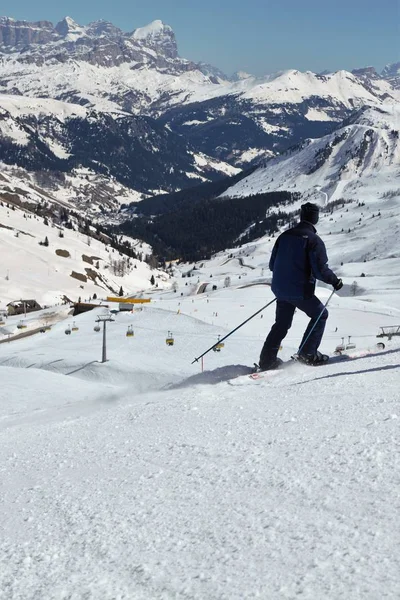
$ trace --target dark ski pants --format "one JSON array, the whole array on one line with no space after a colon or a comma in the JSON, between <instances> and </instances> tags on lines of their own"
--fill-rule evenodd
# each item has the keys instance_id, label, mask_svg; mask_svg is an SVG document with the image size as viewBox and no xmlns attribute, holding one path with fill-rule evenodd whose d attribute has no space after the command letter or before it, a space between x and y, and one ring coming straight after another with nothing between
<instances>
[{"instance_id":1,"label":"dark ski pants","mask_svg":"<svg viewBox=\"0 0 400 600\"><path fill-rule=\"evenodd\" d=\"M296 308L302 311L310 317L310 321L305 332L301 343L299 347L301 347L322 311L321 316L302 350L303 354L315 354L321 342L328 316L328 312L319 299L315 295L309 299L297 300L281 300L277 299L276 310L276 319L264 344L260 357L259 363L261 368L274 360L276 356L282 341L286 336L292 324L293 316Z\"/></svg>"}]
</instances>

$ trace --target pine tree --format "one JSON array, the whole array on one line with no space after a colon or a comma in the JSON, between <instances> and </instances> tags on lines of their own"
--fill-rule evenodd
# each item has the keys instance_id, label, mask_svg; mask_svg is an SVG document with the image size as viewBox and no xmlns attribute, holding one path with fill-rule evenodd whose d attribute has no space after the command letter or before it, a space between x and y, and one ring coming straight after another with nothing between
<instances>
[{"instance_id":1,"label":"pine tree","mask_svg":"<svg viewBox=\"0 0 400 600\"><path fill-rule=\"evenodd\" d=\"M122 287L121 285L119 292L119 297L123 297L124 296L124 292Z\"/></svg>"},{"instance_id":2,"label":"pine tree","mask_svg":"<svg viewBox=\"0 0 400 600\"><path fill-rule=\"evenodd\" d=\"M150 281L151 285L155 286L153 285L155 285L155 280L154 275L152 275Z\"/></svg>"}]
</instances>

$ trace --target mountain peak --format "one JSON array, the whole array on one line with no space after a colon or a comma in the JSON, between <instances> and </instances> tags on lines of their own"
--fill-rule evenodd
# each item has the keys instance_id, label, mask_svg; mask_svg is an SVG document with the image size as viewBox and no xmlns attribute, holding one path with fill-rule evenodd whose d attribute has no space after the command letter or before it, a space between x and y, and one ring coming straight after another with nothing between
<instances>
[{"instance_id":1,"label":"mountain peak","mask_svg":"<svg viewBox=\"0 0 400 600\"><path fill-rule=\"evenodd\" d=\"M178 54L175 35L171 27L160 20L155 20L143 27L135 29L131 37L136 40L151 48L161 52L168 58L177 58Z\"/></svg>"},{"instance_id":2,"label":"mountain peak","mask_svg":"<svg viewBox=\"0 0 400 600\"><path fill-rule=\"evenodd\" d=\"M84 32L84 28L77 23L71 18L71 17L67 16L58 23L55 28L58 33L63 36L70 34L77 34L82 35Z\"/></svg>"},{"instance_id":3,"label":"mountain peak","mask_svg":"<svg viewBox=\"0 0 400 600\"><path fill-rule=\"evenodd\" d=\"M376 70L373 66L370 66L362 68L354 69L350 72L354 75L358 77L366 77L371 79L375 79L379 78L379 76Z\"/></svg>"},{"instance_id":4,"label":"mountain peak","mask_svg":"<svg viewBox=\"0 0 400 600\"><path fill-rule=\"evenodd\" d=\"M172 31L171 27L165 24L160 20L155 20L145 26L134 30L132 37L135 39L146 39L149 37L156 37L164 34L165 31Z\"/></svg>"},{"instance_id":5,"label":"mountain peak","mask_svg":"<svg viewBox=\"0 0 400 600\"><path fill-rule=\"evenodd\" d=\"M86 27L86 31L89 35L98 36L110 37L111 38L115 37L119 37L123 35L122 30L114 25L109 21L101 19L96 21L92 22Z\"/></svg>"}]
</instances>

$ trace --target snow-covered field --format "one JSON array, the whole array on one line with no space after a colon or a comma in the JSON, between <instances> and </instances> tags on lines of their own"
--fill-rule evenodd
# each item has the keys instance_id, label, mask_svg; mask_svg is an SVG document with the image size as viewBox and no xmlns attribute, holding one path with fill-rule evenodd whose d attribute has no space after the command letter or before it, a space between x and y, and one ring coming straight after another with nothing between
<instances>
[{"instance_id":1,"label":"snow-covered field","mask_svg":"<svg viewBox=\"0 0 400 600\"><path fill-rule=\"evenodd\" d=\"M227 340L223 351L206 355L203 368L192 360L217 340L272 299L266 267L270 244L266 241L237 250L232 260L222 253L184 280L177 271L177 292L153 290L151 304L133 313L119 313L107 327L107 363L100 363L102 334L94 331L96 312L74 318L78 331L64 335L72 317L55 324L48 333L0 345L0 501L0 599L202 599L285 598L367 600L400 597L399 519L399 393L400 343L393 338L382 353L314 369L299 364L255 382L246 375L257 358L264 338L273 320L272 306ZM398 288L389 297L379 288L361 296L334 296L322 350L332 352L343 336L351 335L359 350L374 346L380 326L400 324ZM284 344L281 357L288 359L296 348L307 321L296 313L294 326ZM203 282L216 285L218 290L195 294ZM176 344L169 348L164 341L171 330ZM331 290L319 288L320 299L326 300ZM133 325L134 337L125 336L129 325ZM231 287L222 287L227 275L231 278Z\"/></svg>"}]
</instances>

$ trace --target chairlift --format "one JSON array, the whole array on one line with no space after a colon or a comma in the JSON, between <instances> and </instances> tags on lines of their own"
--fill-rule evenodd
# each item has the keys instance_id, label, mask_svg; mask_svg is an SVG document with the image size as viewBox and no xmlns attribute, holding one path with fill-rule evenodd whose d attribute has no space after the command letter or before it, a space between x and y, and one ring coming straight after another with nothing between
<instances>
[{"instance_id":1,"label":"chairlift","mask_svg":"<svg viewBox=\"0 0 400 600\"><path fill-rule=\"evenodd\" d=\"M96 332L100 332L101 329L99 324L97 321L96 324L94 327L94 331Z\"/></svg>"},{"instance_id":2,"label":"chairlift","mask_svg":"<svg viewBox=\"0 0 400 600\"><path fill-rule=\"evenodd\" d=\"M27 328L27 325L22 321L20 321L17 325L17 329L23 329Z\"/></svg>"},{"instance_id":3,"label":"chairlift","mask_svg":"<svg viewBox=\"0 0 400 600\"><path fill-rule=\"evenodd\" d=\"M126 337L134 337L134 333L133 326L131 325L129 325L126 333Z\"/></svg>"},{"instance_id":4,"label":"chairlift","mask_svg":"<svg viewBox=\"0 0 400 600\"><path fill-rule=\"evenodd\" d=\"M353 336L348 336L348 340L346 344L344 340L346 338L342 337L341 339L343 341L335 348L334 355L340 355L344 352L348 350L355 349L357 345L353 342L351 342L351 337Z\"/></svg>"},{"instance_id":5,"label":"chairlift","mask_svg":"<svg viewBox=\"0 0 400 600\"><path fill-rule=\"evenodd\" d=\"M75 323L74 321L71 329L72 332L75 332L79 330L79 326L78 328Z\"/></svg>"},{"instance_id":6,"label":"chairlift","mask_svg":"<svg viewBox=\"0 0 400 600\"><path fill-rule=\"evenodd\" d=\"M389 341L390 341L392 337L396 336L400 336L400 326L383 326L385 327L380 327L381 332L375 336L379 338L386 337L387 337Z\"/></svg>"},{"instance_id":7,"label":"chairlift","mask_svg":"<svg viewBox=\"0 0 400 600\"><path fill-rule=\"evenodd\" d=\"M166 339L166 342L167 346L173 346L174 344L174 340L173 335L171 331L168 331L168 335Z\"/></svg>"},{"instance_id":8,"label":"chairlift","mask_svg":"<svg viewBox=\"0 0 400 600\"><path fill-rule=\"evenodd\" d=\"M65 334L67 335L71 335L71 333L72 331L70 326L68 324L68 326L65 330Z\"/></svg>"},{"instance_id":9,"label":"chairlift","mask_svg":"<svg viewBox=\"0 0 400 600\"><path fill-rule=\"evenodd\" d=\"M219 334L218 337L217 344L213 347L213 351L216 352L220 352L222 348L223 349L225 345L224 343L219 341L221 336Z\"/></svg>"}]
</instances>

